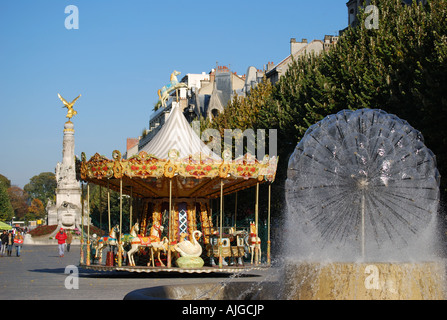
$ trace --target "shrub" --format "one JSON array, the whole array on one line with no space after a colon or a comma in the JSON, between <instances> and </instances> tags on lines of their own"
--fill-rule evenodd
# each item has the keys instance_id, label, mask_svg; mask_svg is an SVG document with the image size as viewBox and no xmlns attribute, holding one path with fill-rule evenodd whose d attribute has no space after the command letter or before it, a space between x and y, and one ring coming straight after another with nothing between
<instances>
[{"instance_id":1,"label":"shrub","mask_svg":"<svg viewBox=\"0 0 447 320\"><path fill-rule=\"evenodd\" d=\"M50 234L56 230L57 226L58 225L44 225L36 228L29 232L30 235L35 237L42 236Z\"/></svg>"}]
</instances>

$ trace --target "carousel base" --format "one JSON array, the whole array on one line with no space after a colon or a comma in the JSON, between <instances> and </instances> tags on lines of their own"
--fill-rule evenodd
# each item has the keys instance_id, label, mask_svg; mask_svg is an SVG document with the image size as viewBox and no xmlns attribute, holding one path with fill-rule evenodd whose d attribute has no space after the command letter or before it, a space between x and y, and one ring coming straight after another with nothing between
<instances>
[{"instance_id":1,"label":"carousel base","mask_svg":"<svg viewBox=\"0 0 447 320\"><path fill-rule=\"evenodd\" d=\"M221 268L217 267L204 266L200 268L191 268L169 267L157 267L135 266L115 266L97 265L93 265L79 264L80 268L97 271L122 271L126 272L149 273L163 272L170 273L187 273L191 274L196 273L230 273L230 274L253 270L259 270L266 269L270 268L270 265L264 264L253 265L235 266L226 266Z\"/></svg>"}]
</instances>

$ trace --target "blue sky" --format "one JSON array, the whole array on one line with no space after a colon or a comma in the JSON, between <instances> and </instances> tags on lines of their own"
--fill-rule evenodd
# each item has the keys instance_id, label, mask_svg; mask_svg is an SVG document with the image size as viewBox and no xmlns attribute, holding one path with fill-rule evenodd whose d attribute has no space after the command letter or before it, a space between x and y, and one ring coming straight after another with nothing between
<instances>
[{"instance_id":1,"label":"blue sky","mask_svg":"<svg viewBox=\"0 0 447 320\"><path fill-rule=\"evenodd\" d=\"M72 120L75 126L75 153L79 156L84 151L89 159L96 152L111 158L113 150L125 151L127 137L137 137L148 124L154 105L158 99L157 90L169 82L169 76L174 69L182 72L179 78L188 73L209 72L216 64L228 66L239 74L245 74L249 65L261 69L270 61L278 63L290 53L289 38L323 39L325 34L335 35L348 24L346 0L219 1L188 1L172 0L167 7L167 1L135 0L128 1L100 0L0 0L0 173L10 179L13 184L23 188L30 178L42 172L54 172L56 164L62 160L62 138L66 112L56 93L71 101L82 93L74 108L79 112ZM64 11L67 5L75 5L79 11L79 29L65 29L65 19L70 15Z\"/></svg>"}]
</instances>

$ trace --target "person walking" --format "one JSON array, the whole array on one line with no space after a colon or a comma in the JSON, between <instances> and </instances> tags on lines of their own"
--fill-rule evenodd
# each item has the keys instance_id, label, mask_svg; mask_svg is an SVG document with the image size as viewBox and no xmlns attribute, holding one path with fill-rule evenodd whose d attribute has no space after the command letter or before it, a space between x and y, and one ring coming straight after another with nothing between
<instances>
[{"instance_id":1,"label":"person walking","mask_svg":"<svg viewBox=\"0 0 447 320\"><path fill-rule=\"evenodd\" d=\"M55 237L58 241L59 257L64 257L65 245L67 237L67 233L66 235L64 228L60 228L59 232L57 233Z\"/></svg>"},{"instance_id":2,"label":"person walking","mask_svg":"<svg viewBox=\"0 0 447 320\"><path fill-rule=\"evenodd\" d=\"M7 243L7 252L8 256L11 256L14 243L14 235L12 230L10 230L8 234Z\"/></svg>"},{"instance_id":3,"label":"person walking","mask_svg":"<svg viewBox=\"0 0 447 320\"><path fill-rule=\"evenodd\" d=\"M24 238L22 234L23 233L19 231L14 239L14 245L16 248L16 256L18 257L20 256L21 248L23 244L24 240Z\"/></svg>"},{"instance_id":4,"label":"person walking","mask_svg":"<svg viewBox=\"0 0 447 320\"><path fill-rule=\"evenodd\" d=\"M71 251L70 250L70 246L72 242L73 237L71 232L69 230L67 233L66 246L67 244L67 252Z\"/></svg>"},{"instance_id":5,"label":"person walking","mask_svg":"<svg viewBox=\"0 0 447 320\"><path fill-rule=\"evenodd\" d=\"M0 237L1 237L2 245L0 253L3 255L1 256L5 255L7 246L8 234L6 230L4 230Z\"/></svg>"}]
</instances>

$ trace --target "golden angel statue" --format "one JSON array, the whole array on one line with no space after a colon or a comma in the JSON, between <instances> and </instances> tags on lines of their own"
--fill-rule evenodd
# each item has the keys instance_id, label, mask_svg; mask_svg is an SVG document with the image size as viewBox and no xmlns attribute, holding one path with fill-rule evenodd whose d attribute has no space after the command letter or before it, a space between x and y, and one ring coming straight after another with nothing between
<instances>
[{"instance_id":1,"label":"golden angel statue","mask_svg":"<svg viewBox=\"0 0 447 320\"><path fill-rule=\"evenodd\" d=\"M60 100L64 103L64 107L62 108L66 107L68 109L66 117L70 119L69 120L70 122L71 118L77 114L77 111L74 110L73 107L74 104L81 95L81 94L77 97L70 103L68 103L58 92L58 96Z\"/></svg>"}]
</instances>

